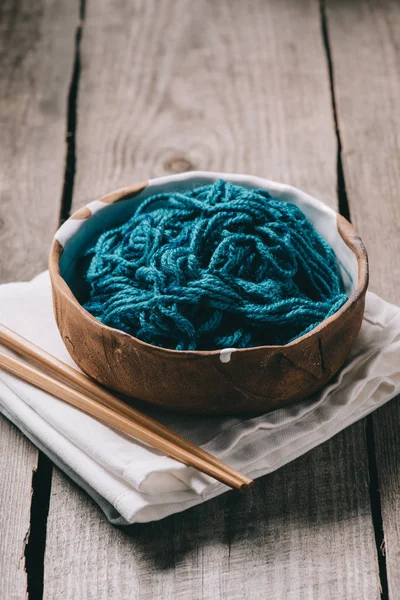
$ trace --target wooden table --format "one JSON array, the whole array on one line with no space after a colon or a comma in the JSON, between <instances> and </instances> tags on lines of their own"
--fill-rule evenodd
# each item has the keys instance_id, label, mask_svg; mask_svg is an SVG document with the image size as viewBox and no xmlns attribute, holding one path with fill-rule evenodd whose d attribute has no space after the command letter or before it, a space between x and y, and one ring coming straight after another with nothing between
<instances>
[{"instance_id":1,"label":"wooden table","mask_svg":"<svg viewBox=\"0 0 400 600\"><path fill-rule=\"evenodd\" d=\"M0 281L30 278L45 267L50 241L59 222L73 209L115 188L155 176L190 169L246 172L294 184L349 216L368 247L371 270L371 289L400 305L400 4L389 0L283 0L80 0L1 0L0 11ZM34 600L129 599L356 599L400 598L400 403L397 399L278 472L258 480L251 494L231 493L160 522L118 529L111 526L94 503L42 455L5 418L0 418L0 598Z\"/></svg>"}]
</instances>

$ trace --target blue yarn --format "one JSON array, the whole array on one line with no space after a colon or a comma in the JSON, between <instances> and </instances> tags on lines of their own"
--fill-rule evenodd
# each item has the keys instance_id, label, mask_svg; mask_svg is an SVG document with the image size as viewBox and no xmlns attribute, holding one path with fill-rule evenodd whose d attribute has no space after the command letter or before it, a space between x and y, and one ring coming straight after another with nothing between
<instances>
[{"instance_id":1,"label":"blue yarn","mask_svg":"<svg viewBox=\"0 0 400 600\"><path fill-rule=\"evenodd\" d=\"M84 307L104 324L125 331L146 342L162 347L180 350L209 350L230 347L242 348L284 344L309 331L340 308L347 299L338 270L334 253L299 208L289 203L271 198L265 190L250 190L219 180L213 185L208 185L183 193L161 193L144 200L129 221L114 229L105 231L86 254L89 266L84 276L89 286L89 297Z\"/></svg>"}]
</instances>

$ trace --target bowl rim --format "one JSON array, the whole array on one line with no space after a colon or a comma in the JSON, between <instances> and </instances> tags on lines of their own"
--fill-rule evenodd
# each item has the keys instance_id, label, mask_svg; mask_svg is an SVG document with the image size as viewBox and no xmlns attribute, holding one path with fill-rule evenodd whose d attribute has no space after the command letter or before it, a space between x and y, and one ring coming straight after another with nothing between
<instances>
[{"instance_id":1,"label":"bowl rim","mask_svg":"<svg viewBox=\"0 0 400 600\"><path fill-rule=\"evenodd\" d=\"M336 215L336 223L338 231L344 242L357 258L358 276L357 285L345 303L332 315L325 319L310 331L283 345L272 345L254 346L247 348L228 348L209 350L179 350L159 347L144 341L122 330L105 325L85 309L79 302L69 286L61 275L59 263L64 247L57 236L61 228L57 230L51 246L48 265L50 277L54 296L54 288L61 293L66 301L75 305L84 319L88 319L100 331L106 331L114 335L128 337L136 343L150 351L170 356L171 358L220 356L227 352L229 361L231 352L245 354L254 352L279 350L299 345L339 319L344 314L354 306L366 292L369 280L369 267L367 251L363 242L351 223L343 216L335 211ZM134 197L149 185L148 180L141 183L117 189L92 202L78 209L67 219L61 227L71 222L86 220L95 214L91 209L91 204L100 202L105 205L109 205L125 199ZM285 185L284 187L299 192L297 188ZM199 172L185 173L185 176L195 175ZM157 180L169 179L164 177ZM210 171L207 175L214 175Z\"/></svg>"}]
</instances>

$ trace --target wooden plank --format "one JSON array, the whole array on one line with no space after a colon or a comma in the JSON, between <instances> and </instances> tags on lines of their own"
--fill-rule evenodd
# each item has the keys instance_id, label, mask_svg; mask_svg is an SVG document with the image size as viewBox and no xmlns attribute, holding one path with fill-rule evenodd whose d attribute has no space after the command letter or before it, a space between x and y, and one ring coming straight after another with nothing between
<instances>
[{"instance_id":1,"label":"wooden plank","mask_svg":"<svg viewBox=\"0 0 400 600\"><path fill-rule=\"evenodd\" d=\"M293 0L287 0L278 8L258 0L244 3L239 0L215 2L208 0L175 0L120 2L102 0L89 7L83 40L82 69L79 97L77 153L77 177L73 205L75 209L88 201L125 184L171 173L196 169L246 172L291 182L336 207L336 140L334 136L325 57L320 37L319 9L316 1L308 0L300 5Z\"/></svg>"},{"instance_id":2,"label":"wooden plank","mask_svg":"<svg viewBox=\"0 0 400 600\"><path fill-rule=\"evenodd\" d=\"M2 508L0 520L0 568L1 590L5 598L25 598L27 587L27 575L25 569L25 548L29 534L32 478L32 474L37 465L38 454L35 448L25 439L20 435L16 428L3 418L0 418L0 467L1 471L0 492L0 500Z\"/></svg>"},{"instance_id":3,"label":"wooden plank","mask_svg":"<svg viewBox=\"0 0 400 600\"><path fill-rule=\"evenodd\" d=\"M4 0L0 4L0 129L1 133L0 158L0 282L29 278L46 267L48 247L59 216L64 167L64 144L67 94L73 60L74 30L77 11L76 4L52 0L41 0L37 2ZM9 422L1 417L0 422L0 531L0 577L2 598L25 598L27 593L27 575L25 571L25 546L29 535L32 480L32 473L37 468L38 452Z\"/></svg>"},{"instance_id":4,"label":"wooden plank","mask_svg":"<svg viewBox=\"0 0 400 600\"><path fill-rule=\"evenodd\" d=\"M153 0L129 2L99 0L88 5L82 45L82 68L78 109L77 162L74 209L89 199L122 185L187 168L250 172L293 183L336 206L336 142L332 116L328 74L321 34L318 3L314 1L226 1ZM119 530L111 527L90 500L56 470L54 475L48 523L44 595L45 599L64 598L128 599L173 598L327 598L378 599L379 580L368 490L368 467L364 423L359 423L294 463L257 482L254 491L242 496L231 493L163 521Z\"/></svg>"},{"instance_id":5,"label":"wooden plank","mask_svg":"<svg viewBox=\"0 0 400 600\"><path fill-rule=\"evenodd\" d=\"M118 529L110 526L97 506L63 475L56 470L53 474L53 492L49 514L45 569L45 599L63 598L151 600L199 599L206 600L282 598L286 600L333 598L378 599L379 595L370 518L370 504L365 476L365 459L360 453L360 441L364 435L364 423L358 423L321 447L269 476L257 480L254 488L246 494L228 493L207 503L157 522Z\"/></svg>"},{"instance_id":6,"label":"wooden plank","mask_svg":"<svg viewBox=\"0 0 400 600\"><path fill-rule=\"evenodd\" d=\"M400 120L400 48L398 42L400 38L400 10L397 2L357 0L351 3L328 2L328 23L332 47L339 126L343 149L343 163L351 217L368 250L370 259L371 289L390 301L400 305L400 207L399 200L400 178ZM384 550L386 558L390 599L400 598L400 575L399 568L400 546L400 439L397 425L400 421L400 402L398 398L374 414L373 420L384 532Z\"/></svg>"}]
</instances>

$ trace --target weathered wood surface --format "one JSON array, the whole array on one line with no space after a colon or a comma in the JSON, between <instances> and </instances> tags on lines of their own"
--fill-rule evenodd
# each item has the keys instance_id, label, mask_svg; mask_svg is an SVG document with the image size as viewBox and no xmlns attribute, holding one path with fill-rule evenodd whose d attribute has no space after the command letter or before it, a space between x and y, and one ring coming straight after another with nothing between
<instances>
[{"instance_id":1,"label":"weathered wood surface","mask_svg":"<svg viewBox=\"0 0 400 600\"><path fill-rule=\"evenodd\" d=\"M328 19L334 66L334 76L344 169L348 198L352 220L366 244L370 256L371 289L390 301L400 305L400 120L400 6L398 2L361 0L337 3L332 0L328 5ZM398 398L373 414L373 420L385 542L384 549L386 559L390 600L400 598L400 437L399 433L400 413L400 402Z\"/></svg>"},{"instance_id":2,"label":"weathered wood surface","mask_svg":"<svg viewBox=\"0 0 400 600\"><path fill-rule=\"evenodd\" d=\"M99 0L88 3L82 43L82 67L78 100L77 171L73 208L122 185L186 168L250 172L295 184L336 206L336 141L331 106L328 71L321 33L318 2L272 1L152 0L129 2ZM49 514L45 563L44 598L48 600L65 599L202 598L328 598L379 599L379 579L368 486L368 465L364 421L282 470L257 482L254 490L242 497L232 493L160 522L118 530L110 526L90 500L57 470L54 475Z\"/></svg>"},{"instance_id":3,"label":"weathered wood surface","mask_svg":"<svg viewBox=\"0 0 400 600\"><path fill-rule=\"evenodd\" d=\"M123 185L174 172L197 169L245 172L291 182L336 207L336 148L327 69L321 35L318 1L314 0L276 2L229 0L214 2L210 0L137 0L129 2L99 0L88 4L82 46L82 63L78 108L77 173L73 207L77 208L88 201Z\"/></svg>"},{"instance_id":4,"label":"weathered wood surface","mask_svg":"<svg viewBox=\"0 0 400 600\"><path fill-rule=\"evenodd\" d=\"M250 492L243 494L233 492L162 521L119 529L114 528L107 523L97 506L64 476L55 470L49 518L45 570L45 598L51 600L59 598L90 599L169 600L182 599L233 600L271 598L300 599L379 598L377 575L373 558L374 544L370 524L370 506L364 472L364 461L357 440L363 436L364 425L359 423L308 455L288 465L271 476L260 478Z\"/></svg>"},{"instance_id":5,"label":"weathered wood surface","mask_svg":"<svg viewBox=\"0 0 400 600\"><path fill-rule=\"evenodd\" d=\"M37 2L4 0L0 4L0 256L0 281L27 279L46 267L48 248L53 233L58 223L64 172L64 147L67 94L73 60L74 34L76 15L76 4L53 0L41 0ZM8 421L0 417L0 597L6 599L24 599L27 592L27 575L25 569L25 545L29 537L32 475L37 466L38 452Z\"/></svg>"},{"instance_id":6,"label":"weathered wood surface","mask_svg":"<svg viewBox=\"0 0 400 600\"><path fill-rule=\"evenodd\" d=\"M31 491L33 470L37 467L38 452L11 424L2 417L0 421L0 468L1 472L0 493L1 510L0 521L0 569L1 591L5 598L24 598L27 588L27 575L25 569L25 548L29 534L30 524Z\"/></svg>"}]
</instances>

